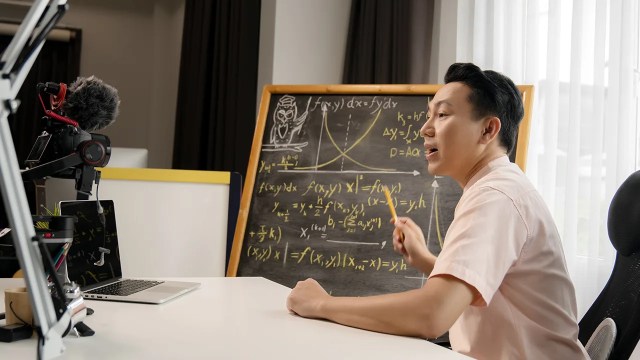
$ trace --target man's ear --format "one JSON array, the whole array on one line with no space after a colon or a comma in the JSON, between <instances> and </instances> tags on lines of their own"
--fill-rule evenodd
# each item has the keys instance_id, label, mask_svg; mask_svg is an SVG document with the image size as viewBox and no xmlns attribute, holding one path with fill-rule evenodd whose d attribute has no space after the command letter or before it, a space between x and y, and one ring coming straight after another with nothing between
<instances>
[{"instance_id":1,"label":"man's ear","mask_svg":"<svg viewBox=\"0 0 640 360\"><path fill-rule=\"evenodd\" d=\"M494 139L498 136L501 128L501 120L497 117L493 116L485 119L484 122L484 126L482 132L481 143L486 144L490 143Z\"/></svg>"}]
</instances>

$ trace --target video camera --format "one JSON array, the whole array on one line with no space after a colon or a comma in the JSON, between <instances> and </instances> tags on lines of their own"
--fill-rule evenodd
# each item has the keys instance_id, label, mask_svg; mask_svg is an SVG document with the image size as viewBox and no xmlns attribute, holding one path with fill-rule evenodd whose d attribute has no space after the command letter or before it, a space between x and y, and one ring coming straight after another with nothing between
<instances>
[{"instance_id":1,"label":"video camera","mask_svg":"<svg viewBox=\"0 0 640 360\"><path fill-rule=\"evenodd\" d=\"M36 188L47 177L76 179L77 200L87 200L92 190L93 182L99 182L99 173L93 168L106 166L111 156L111 144L109 138L105 135L90 133L82 129L78 122L66 116L63 106L67 92L67 84L49 82L37 84L38 96L45 113L42 119L44 129L42 133L36 140L26 160L27 169L21 173L24 181L36 181ZM38 199L38 191L36 191L36 205L44 204L44 194L39 194L43 197ZM45 104L43 97L49 97L50 110ZM40 205L35 208L40 209Z\"/></svg>"}]
</instances>

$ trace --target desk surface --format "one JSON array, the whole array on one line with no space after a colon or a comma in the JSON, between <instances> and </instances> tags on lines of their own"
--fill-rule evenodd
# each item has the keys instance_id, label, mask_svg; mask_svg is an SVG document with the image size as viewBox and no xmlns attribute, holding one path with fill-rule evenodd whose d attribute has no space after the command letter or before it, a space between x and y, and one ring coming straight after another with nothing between
<instances>
[{"instance_id":1,"label":"desk surface","mask_svg":"<svg viewBox=\"0 0 640 360\"><path fill-rule=\"evenodd\" d=\"M325 321L300 318L285 311L285 301L290 289L263 278L221 278L182 279L202 282L201 288L161 305L152 305L94 301L87 300L88 305L96 312L85 319L85 323L97 332L94 336L82 338L70 334L64 338L66 349L62 359L123 359L136 358L173 359L185 358L232 359L288 359L292 358L319 359L465 359L465 356L420 339L381 334L348 327ZM0 355L18 359L36 359L36 342L34 338L13 343L0 343ZM0 289L19 286L23 281L14 279L0 279ZM4 309L4 296L0 296L0 309Z\"/></svg>"}]
</instances>

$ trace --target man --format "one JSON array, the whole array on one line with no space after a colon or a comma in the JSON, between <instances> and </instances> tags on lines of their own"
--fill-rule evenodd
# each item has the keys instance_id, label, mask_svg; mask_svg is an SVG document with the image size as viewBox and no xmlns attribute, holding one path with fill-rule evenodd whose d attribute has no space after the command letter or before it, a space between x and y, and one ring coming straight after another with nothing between
<instances>
[{"instance_id":1,"label":"man","mask_svg":"<svg viewBox=\"0 0 640 360\"><path fill-rule=\"evenodd\" d=\"M524 114L520 93L510 79L496 72L481 70L473 64L452 64L445 76L445 85L436 94L428 106L428 118L421 130L430 174L449 176L461 185L463 194L457 206L441 252L437 258L427 250L422 231L410 218L400 217L396 223L393 238L394 249L410 264L430 276L422 288L399 293L365 297L331 297L315 280L309 279L298 283L287 299L287 309L303 317L326 319L346 325L380 332L434 339L448 330L453 350L481 359L583 359L588 357L579 341L574 288L568 275L558 232L544 201L517 166L509 161L508 156L514 146L518 125Z\"/></svg>"}]
</instances>

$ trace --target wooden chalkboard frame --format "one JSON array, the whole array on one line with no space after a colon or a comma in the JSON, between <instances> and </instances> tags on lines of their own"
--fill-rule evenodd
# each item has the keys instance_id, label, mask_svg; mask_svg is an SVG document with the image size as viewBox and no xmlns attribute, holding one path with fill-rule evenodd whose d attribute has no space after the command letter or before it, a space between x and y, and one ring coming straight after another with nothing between
<instances>
[{"instance_id":1,"label":"wooden chalkboard frame","mask_svg":"<svg viewBox=\"0 0 640 360\"><path fill-rule=\"evenodd\" d=\"M245 182L242 194L236 227L226 275L234 278L237 274L255 183L270 103L271 96L279 94L344 95L422 95L433 96L444 85L440 84L427 84L423 85L268 85L264 87L259 110ZM517 85L522 94L525 114L519 128L515 151L512 154L514 162L524 171L526 170L526 160L530 128L530 121L534 89L532 85Z\"/></svg>"}]
</instances>

